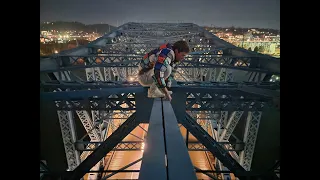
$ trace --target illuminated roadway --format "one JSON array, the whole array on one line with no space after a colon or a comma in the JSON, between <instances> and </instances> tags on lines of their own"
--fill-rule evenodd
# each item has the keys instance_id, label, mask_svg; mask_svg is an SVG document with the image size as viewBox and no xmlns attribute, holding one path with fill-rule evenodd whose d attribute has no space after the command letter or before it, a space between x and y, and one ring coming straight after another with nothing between
<instances>
[{"instance_id":1,"label":"illuminated roadway","mask_svg":"<svg viewBox=\"0 0 320 180\"><path fill-rule=\"evenodd\" d=\"M142 158L143 151L111 151L107 156L112 157L111 161L107 163L105 170L117 170L130 163ZM193 165L203 170L215 170L211 168L208 159L213 156L209 156L210 153L205 151L188 151L191 158ZM141 128L138 126L127 136L125 137L123 141L140 141L145 138L146 132L142 128L148 131L148 124L142 123L140 124ZM138 179L139 173L137 172L125 172L123 173L118 173L107 179ZM126 170L140 170L141 160L135 164L127 168ZM209 177L201 173L197 173L198 179L209 179ZM184 127L180 125L180 130L185 140L186 130ZM119 126L122 120L113 120L115 127ZM193 135L189 134L189 141L197 141ZM87 179L87 174L84 179ZM111 132L107 135L110 136ZM110 172L106 174L111 174ZM147 145L144 146L147 148ZM138 138L134 136L140 137Z\"/></svg>"}]
</instances>

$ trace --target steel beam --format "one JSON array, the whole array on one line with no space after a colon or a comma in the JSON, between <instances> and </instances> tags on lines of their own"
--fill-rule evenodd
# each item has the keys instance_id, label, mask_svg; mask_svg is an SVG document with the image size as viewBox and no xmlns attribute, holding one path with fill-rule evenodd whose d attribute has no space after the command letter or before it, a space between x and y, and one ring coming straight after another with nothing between
<instances>
[{"instance_id":1,"label":"steel beam","mask_svg":"<svg viewBox=\"0 0 320 180\"><path fill-rule=\"evenodd\" d=\"M257 138L262 112L260 111L254 111L252 112L248 112L247 120L245 128L244 136L244 140L243 140L245 144L244 150L242 152L241 151L239 156L240 160L239 160L241 165L248 171L251 169L251 164L254 152L256 140Z\"/></svg>"},{"instance_id":2,"label":"steel beam","mask_svg":"<svg viewBox=\"0 0 320 180\"><path fill-rule=\"evenodd\" d=\"M163 118L165 134L165 138L167 151L168 171L168 179L176 179L193 180L197 179L188 151L187 147L185 145L175 114L171 105L169 101L163 101L162 110L163 108Z\"/></svg>"},{"instance_id":3,"label":"steel beam","mask_svg":"<svg viewBox=\"0 0 320 180\"><path fill-rule=\"evenodd\" d=\"M88 90L40 93L41 99L56 101L57 109L60 110L136 110L135 97L135 92L140 93L146 90L140 86L135 88L126 88L112 89ZM242 92L238 89L220 88L204 88L202 92L199 88L190 88L187 90L183 88L172 88L172 90L175 94L186 93L186 110L197 111L205 111L209 110L214 111L249 111L261 110L267 106L272 106L273 97L268 97ZM116 91L117 94L110 94ZM131 89L133 93L128 93Z\"/></svg>"},{"instance_id":4,"label":"steel beam","mask_svg":"<svg viewBox=\"0 0 320 180\"><path fill-rule=\"evenodd\" d=\"M109 88L90 90L85 90L71 91L51 92L40 92L40 98L44 99L45 100L62 100L66 99L73 100L83 100L92 98L92 100L97 99L92 97L103 97L107 100L113 101L111 100L117 101L117 98L109 98L110 95L118 95L121 97L123 96L122 93L127 93L125 94L144 92L144 88L142 87L133 87L131 88ZM130 98L133 99L134 101L134 98Z\"/></svg>"},{"instance_id":5,"label":"steel beam","mask_svg":"<svg viewBox=\"0 0 320 180\"><path fill-rule=\"evenodd\" d=\"M165 154L165 145L163 127L162 113L161 110L162 108L160 99L154 99L153 106L151 112L149 126L147 135L146 139L145 148L139 175L139 180L163 180L167 179L167 174Z\"/></svg>"},{"instance_id":6,"label":"steel beam","mask_svg":"<svg viewBox=\"0 0 320 180\"><path fill-rule=\"evenodd\" d=\"M92 141L99 141L100 139L100 135L96 128L94 128L94 123L91 119L87 111L83 110L84 111L76 111L77 114L81 122L87 133Z\"/></svg>"},{"instance_id":7,"label":"steel beam","mask_svg":"<svg viewBox=\"0 0 320 180\"><path fill-rule=\"evenodd\" d=\"M95 165L109 152L124 138L137 126L138 126L139 122L135 120L135 113L134 113L114 132L97 148L80 164L77 168L70 172L66 172L63 176L62 179L74 180L78 180L81 178Z\"/></svg>"},{"instance_id":8,"label":"steel beam","mask_svg":"<svg viewBox=\"0 0 320 180\"><path fill-rule=\"evenodd\" d=\"M71 111L57 111L63 141L66 157L68 168L69 170L73 170L79 165L81 161L79 152L76 149L73 143L77 140L76 135L74 120L73 116Z\"/></svg>"},{"instance_id":9,"label":"steel beam","mask_svg":"<svg viewBox=\"0 0 320 180\"><path fill-rule=\"evenodd\" d=\"M113 149L111 150L116 151L139 151L144 150L142 147L142 145L143 141L124 141L119 143L118 143L116 147ZM199 142L188 141L188 151L209 151L204 145ZM75 143L81 145L82 144L89 147L85 148L77 147L76 145L76 150L81 151L94 151L95 149L95 147L89 145L100 144L103 142L79 142L79 141ZM239 143L221 142L217 142L222 145L231 144L244 144L242 143L243 142ZM240 151L231 147L226 148L227 151Z\"/></svg>"},{"instance_id":10,"label":"steel beam","mask_svg":"<svg viewBox=\"0 0 320 180\"><path fill-rule=\"evenodd\" d=\"M119 169L118 172L114 172L110 174L105 176L106 177L101 178L101 180L105 180L111 177L120 171L125 170L127 168L128 168L142 160L142 158L141 158L137 160L131 163L130 163L127 165Z\"/></svg>"},{"instance_id":11,"label":"steel beam","mask_svg":"<svg viewBox=\"0 0 320 180\"><path fill-rule=\"evenodd\" d=\"M220 145L204 130L201 127L191 116L187 114L185 119L180 120L182 125L195 137L216 157L217 158L232 172L238 177L242 177L246 172L244 168L235 160L232 158L230 154L226 151L224 147Z\"/></svg>"},{"instance_id":12,"label":"steel beam","mask_svg":"<svg viewBox=\"0 0 320 180\"><path fill-rule=\"evenodd\" d=\"M186 111L186 102L187 94L185 93L180 93L174 92L172 95L172 99L171 104L175 113L177 119L180 124L179 119L180 121L180 119L185 117Z\"/></svg>"},{"instance_id":13,"label":"steel beam","mask_svg":"<svg viewBox=\"0 0 320 180\"><path fill-rule=\"evenodd\" d=\"M92 42L87 46L65 51L40 61L40 72L46 73L51 72L58 76L58 83L46 82L41 84L41 98L47 98L47 100L57 101L58 110L135 110L140 111L144 106L137 105L136 97L130 93L146 93L145 89L134 83L119 84L113 83L81 81L79 77L77 82L62 82L60 78L69 74L68 70L73 70L83 69L83 74L86 67L91 80L103 80L100 67L104 67L106 80L110 80L111 69L119 71L117 77L126 78L127 74L137 75L137 65L145 52L165 41L169 42L177 40L184 39L189 42L192 51L179 66L188 78L197 80L203 76L207 75L210 71L223 68L243 70L259 74L263 73L280 75L280 59L275 58L242 49L220 39L203 28L191 23L126 23L114 31ZM200 111L210 110L219 111L260 111L269 102L270 98L279 97L279 92L273 90L279 90L280 86L276 88L270 86L258 85L249 86L241 84L224 84L211 82L207 83L189 82L172 87L173 94L187 98L181 99L185 110ZM249 135L257 133L256 121L261 121L253 119L250 128L246 130L248 144L246 148L246 152L242 154L242 161L246 168L250 168L253 149L248 147L255 143L255 138ZM186 113L179 111L176 115L179 120ZM129 68L134 72L128 73L122 70ZM216 52L218 48L223 49L223 54ZM104 52L98 53L96 48L101 48ZM236 79L239 80L246 80L247 76ZM257 76L259 80L266 80L266 78ZM179 106L172 100L172 106ZM51 92L58 89L64 92ZM135 52L126 52L131 49ZM245 73L236 70L233 72Z\"/></svg>"},{"instance_id":14,"label":"steel beam","mask_svg":"<svg viewBox=\"0 0 320 180\"><path fill-rule=\"evenodd\" d=\"M240 101L231 101L227 99L223 100L216 100L198 101L195 99L186 99L187 103L186 110L189 111L209 111L207 110L216 111L249 111L258 110L260 111L267 106L271 106L267 102L250 100L244 101L246 100ZM104 98L102 99L93 99L95 100L85 99L77 100L73 101L69 101L70 103L69 105L67 100L63 100L57 101L57 110L84 110L88 109L95 110L125 110L127 111L132 110L136 110L136 106L134 104L134 98L125 99L119 102L117 99L110 99ZM200 105L198 107L193 105ZM122 107L123 105L128 107Z\"/></svg>"},{"instance_id":15,"label":"steel beam","mask_svg":"<svg viewBox=\"0 0 320 180\"><path fill-rule=\"evenodd\" d=\"M87 172L90 173L88 172L92 173L98 173L102 172L111 173L127 173L136 172L140 172L140 170L136 169L138 170L97 170L99 171L93 170L95 171L91 170ZM195 169L195 172L198 173L205 173L203 172L210 173L231 173L231 171L227 171L213 170L209 170ZM48 171L44 171L40 170L40 173L51 174L46 172Z\"/></svg>"},{"instance_id":16,"label":"steel beam","mask_svg":"<svg viewBox=\"0 0 320 180\"><path fill-rule=\"evenodd\" d=\"M179 81L171 87L175 89L178 88L182 91L193 91L189 88L199 88L195 90L214 88L226 88L231 89L240 88L244 92L253 92L257 94L270 94L270 92L264 90L266 89L270 90L274 95L279 95L279 92L273 92L272 90L280 90L280 84L276 82L262 82L258 83L254 82L224 82L202 81L197 81L179 82ZM86 90L90 88L91 90L105 88L125 88L142 87L138 82L130 82L108 81L62 81L46 81L40 82L40 87L43 92L51 92L58 88L62 89L77 90Z\"/></svg>"},{"instance_id":17,"label":"steel beam","mask_svg":"<svg viewBox=\"0 0 320 180\"><path fill-rule=\"evenodd\" d=\"M61 64L57 59L62 56L73 56L84 57L90 53L90 45L101 46L106 46L106 44L111 44L116 46L117 43L125 43L123 42L138 43L155 42L159 43L159 38L168 38L172 41L184 38L188 40L191 43L203 44L208 46L212 46L213 49L218 47L231 49L230 53L226 53L231 57L220 57L220 60L210 62L212 64L216 63L221 65L225 65L223 59L230 58L235 58L235 64L237 61L249 66L249 69L261 70L273 72L280 74L280 60L267 55L264 55L246 50L235 46L227 42L220 39L216 36L206 30L202 27L193 24L193 27L187 27L183 28L176 25L174 26L170 23L160 25L158 24L151 24L141 23L142 29L124 29L128 28L130 23L127 23L110 33L96 40L85 47L76 48L72 50L65 51L49 58L45 59L45 63L41 65L40 70L49 69L53 67L64 66L76 61L69 61L64 60ZM241 59L248 57L252 59L249 61ZM162 37L169 35L165 33L170 33L173 37ZM232 63L230 67L236 65ZM150 36L147 38L142 36ZM210 61L203 61L208 62Z\"/></svg>"},{"instance_id":18,"label":"steel beam","mask_svg":"<svg viewBox=\"0 0 320 180\"><path fill-rule=\"evenodd\" d=\"M84 55L80 56L56 56L55 59L59 64L63 64L65 66L53 66L50 68L40 69L40 73L59 72L57 71L75 70L88 68L103 67L137 67L138 63L142 60L143 56L133 56L113 55L103 56L103 57L96 55ZM280 71L274 71L267 69L258 68L260 65L256 63L263 62L262 60L257 57L245 57L239 56L219 57L215 57L215 55L189 55L186 60L181 62L178 66L181 68L224 68L240 70L254 72L267 73L276 75L280 75ZM85 59L103 59L98 61L89 61ZM253 63L254 61L257 67L250 66L250 63ZM198 61L201 56L202 61ZM239 62L241 62L241 66L238 66Z\"/></svg>"},{"instance_id":19,"label":"steel beam","mask_svg":"<svg viewBox=\"0 0 320 180\"><path fill-rule=\"evenodd\" d=\"M236 111L232 113L225 128L223 129L221 134L219 138L219 141L228 141L235 128L239 121L243 113L243 111Z\"/></svg>"},{"instance_id":20,"label":"steel beam","mask_svg":"<svg viewBox=\"0 0 320 180\"><path fill-rule=\"evenodd\" d=\"M201 169L195 166L194 167L196 170L201 172L214 180L218 180L218 178L214 176L211 174L210 174L207 172L202 171Z\"/></svg>"},{"instance_id":21,"label":"steel beam","mask_svg":"<svg viewBox=\"0 0 320 180\"><path fill-rule=\"evenodd\" d=\"M135 98L136 114L136 118L142 123L149 123L151 110L152 110L153 102L154 104L153 99L147 97L147 89L145 89L145 91L141 93L135 93Z\"/></svg>"},{"instance_id":22,"label":"steel beam","mask_svg":"<svg viewBox=\"0 0 320 180\"><path fill-rule=\"evenodd\" d=\"M222 84L224 83L214 85L214 83L206 85L204 84L184 84L175 86L170 89L174 92L182 92L196 94L201 93L201 95L194 96L199 99L197 100L206 101L219 98L229 99L244 101L249 100L249 99L261 102L262 101L269 101L273 98L280 96L280 91L264 89L269 87L254 88L252 91L242 91L246 86L242 84ZM49 88L51 92L40 92L40 97L47 100L81 100L90 98L97 99L92 97L104 97L121 93L119 99L125 96L121 94L140 93L147 91L142 87L140 85L134 84L132 86L128 85L117 85L113 84L108 87L92 85L87 87L87 89L78 85L82 90L72 91L68 91L52 92L52 90L60 88L58 86L64 87L64 85L55 85L51 88ZM71 87L65 86L64 90ZM256 93L258 89L259 93ZM47 90L43 89L45 91L49 91ZM49 87L52 85L48 85ZM115 98L112 99L116 100Z\"/></svg>"},{"instance_id":23,"label":"steel beam","mask_svg":"<svg viewBox=\"0 0 320 180\"><path fill-rule=\"evenodd\" d=\"M104 46L99 46L89 45L88 48L90 48L93 55L94 54L101 55L102 57L106 55L133 55L147 53L154 49L159 48L159 44L157 43L133 43L124 42L120 43L112 44L107 44ZM189 45L191 51L188 55L219 55L224 54L224 51L229 51L229 49L223 48L213 48L214 44L209 44L205 41L201 39L200 38L198 42L190 42Z\"/></svg>"}]
</instances>

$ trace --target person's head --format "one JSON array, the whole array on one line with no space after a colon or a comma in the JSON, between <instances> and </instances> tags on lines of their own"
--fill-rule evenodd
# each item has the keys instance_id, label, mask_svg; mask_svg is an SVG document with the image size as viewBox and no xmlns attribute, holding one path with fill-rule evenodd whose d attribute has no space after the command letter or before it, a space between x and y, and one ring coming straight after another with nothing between
<instances>
[{"instance_id":1,"label":"person's head","mask_svg":"<svg viewBox=\"0 0 320 180\"><path fill-rule=\"evenodd\" d=\"M184 60L185 56L190 52L190 49L188 43L185 41L179 40L181 41L178 41L174 43L172 48L175 54L175 59L176 61L180 61Z\"/></svg>"}]
</instances>

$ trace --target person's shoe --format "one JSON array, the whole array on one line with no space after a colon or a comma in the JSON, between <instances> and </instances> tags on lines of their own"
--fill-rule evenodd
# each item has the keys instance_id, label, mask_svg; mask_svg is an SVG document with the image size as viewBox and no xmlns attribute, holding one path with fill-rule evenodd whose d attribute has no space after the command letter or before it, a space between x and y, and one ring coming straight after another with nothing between
<instances>
[{"instance_id":1,"label":"person's shoe","mask_svg":"<svg viewBox=\"0 0 320 180\"><path fill-rule=\"evenodd\" d=\"M158 98L165 97L164 93L162 93L160 89L153 83L149 88L148 91L148 97L151 98Z\"/></svg>"}]
</instances>

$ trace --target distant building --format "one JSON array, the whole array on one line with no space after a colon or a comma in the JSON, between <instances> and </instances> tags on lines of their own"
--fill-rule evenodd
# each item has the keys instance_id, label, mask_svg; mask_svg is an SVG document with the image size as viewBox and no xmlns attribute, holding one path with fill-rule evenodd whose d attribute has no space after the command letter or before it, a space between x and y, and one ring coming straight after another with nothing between
<instances>
[{"instance_id":1,"label":"distant building","mask_svg":"<svg viewBox=\"0 0 320 180\"><path fill-rule=\"evenodd\" d=\"M68 49L75 48L75 47L85 45L89 43L90 41L82 39L78 39L80 40L73 40L69 41L67 47Z\"/></svg>"}]
</instances>

